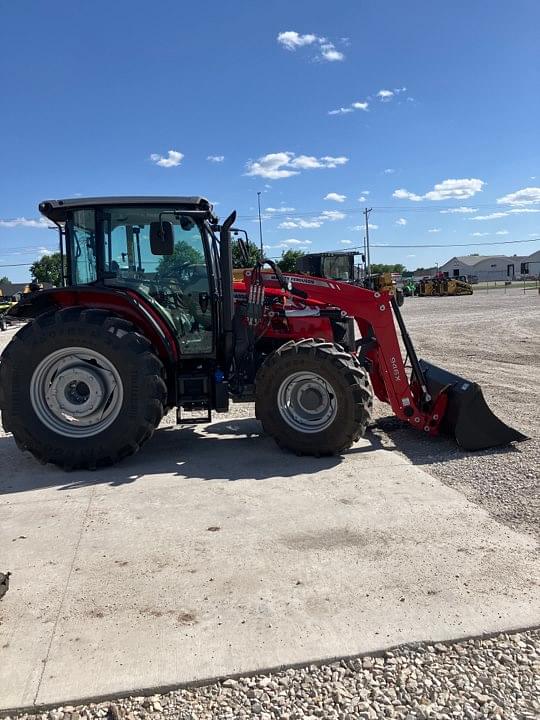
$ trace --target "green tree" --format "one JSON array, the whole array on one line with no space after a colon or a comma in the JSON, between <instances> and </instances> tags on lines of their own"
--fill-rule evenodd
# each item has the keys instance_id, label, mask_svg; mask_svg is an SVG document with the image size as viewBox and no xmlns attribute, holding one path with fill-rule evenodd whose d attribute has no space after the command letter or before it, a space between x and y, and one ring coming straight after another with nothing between
<instances>
[{"instance_id":1,"label":"green tree","mask_svg":"<svg viewBox=\"0 0 540 720\"><path fill-rule=\"evenodd\" d=\"M0 285L3 284L11 284L11 283L10 279L6 276L1 276L0 279Z\"/></svg>"},{"instance_id":2,"label":"green tree","mask_svg":"<svg viewBox=\"0 0 540 720\"><path fill-rule=\"evenodd\" d=\"M260 258L260 250L250 242L248 249L248 255L249 259L247 265L242 255L240 248L240 243L233 241L232 246L232 251L233 267L237 268L254 267L256 263Z\"/></svg>"},{"instance_id":3,"label":"green tree","mask_svg":"<svg viewBox=\"0 0 540 720\"><path fill-rule=\"evenodd\" d=\"M294 250L290 249L283 252L280 260L278 260L277 264L283 272L295 272L298 259L304 256L306 254L300 250Z\"/></svg>"},{"instance_id":4,"label":"green tree","mask_svg":"<svg viewBox=\"0 0 540 720\"><path fill-rule=\"evenodd\" d=\"M62 284L62 280L61 257L60 253L51 253L53 254L44 255L33 263L30 268L30 272L32 276L37 282L44 283L49 283L58 287Z\"/></svg>"},{"instance_id":5,"label":"green tree","mask_svg":"<svg viewBox=\"0 0 540 720\"><path fill-rule=\"evenodd\" d=\"M370 267L373 274L388 273L386 272L395 273L401 273L406 270L405 266L399 263L392 264L376 263L372 263Z\"/></svg>"},{"instance_id":6,"label":"green tree","mask_svg":"<svg viewBox=\"0 0 540 720\"><path fill-rule=\"evenodd\" d=\"M162 257L157 267L156 272L157 276L165 277L180 278L182 274L182 269L189 265L198 265L205 264L205 259L203 254L184 241L180 241L175 243L173 254Z\"/></svg>"}]
</instances>

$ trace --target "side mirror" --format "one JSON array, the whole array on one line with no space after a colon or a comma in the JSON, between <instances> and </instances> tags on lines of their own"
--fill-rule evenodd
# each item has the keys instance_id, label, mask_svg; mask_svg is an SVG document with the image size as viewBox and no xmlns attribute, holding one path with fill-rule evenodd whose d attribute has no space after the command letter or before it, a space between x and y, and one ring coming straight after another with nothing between
<instances>
[{"instance_id":1,"label":"side mirror","mask_svg":"<svg viewBox=\"0 0 540 720\"><path fill-rule=\"evenodd\" d=\"M150 222L150 247L152 255L172 255L174 250L174 239L172 222L167 221L157 222Z\"/></svg>"}]
</instances>

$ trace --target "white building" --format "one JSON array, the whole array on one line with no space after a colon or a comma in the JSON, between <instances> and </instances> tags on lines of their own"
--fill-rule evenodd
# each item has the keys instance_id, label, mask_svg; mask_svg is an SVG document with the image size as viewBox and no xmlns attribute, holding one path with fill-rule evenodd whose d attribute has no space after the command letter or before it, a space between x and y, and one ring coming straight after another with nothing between
<instances>
[{"instance_id":1,"label":"white building","mask_svg":"<svg viewBox=\"0 0 540 720\"><path fill-rule=\"evenodd\" d=\"M540 250L528 256L506 256L502 255L484 256L476 254L455 257L439 267L439 271L448 277L471 276L476 277L480 282L487 281L505 281L518 279L524 276L532 275L536 276L540 275Z\"/></svg>"}]
</instances>

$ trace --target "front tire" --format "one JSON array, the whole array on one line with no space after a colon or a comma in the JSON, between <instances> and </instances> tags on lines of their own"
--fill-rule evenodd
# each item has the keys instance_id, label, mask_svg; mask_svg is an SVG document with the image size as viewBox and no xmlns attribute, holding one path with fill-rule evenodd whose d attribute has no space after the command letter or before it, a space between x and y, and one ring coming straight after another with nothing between
<instances>
[{"instance_id":1,"label":"front tire","mask_svg":"<svg viewBox=\"0 0 540 720\"><path fill-rule=\"evenodd\" d=\"M370 419L373 401L371 387L368 375L355 358L338 345L323 340L308 339L288 342L267 358L258 373L256 380L256 414L266 432L273 437L279 446L299 454L320 456L339 453L347 449L363 435Z\"/></svg>"},{"instance_id":2,"label":"front tire","mask_svg":"<svg viewBox=\"0 0 540 720\"><path fill-rule=\"evenodd\" d=\"M67 308L42 315L22 328L5 349L0 364L0 407L4 428L12 433L19 447L30 452L43 463L51 462L65 469L93 469L110 465L135 452L149 439L162 418L166 393L162 363L151 350L151 344L126 320L112 316L108 311Z\"/></svg>"}]
</instances>

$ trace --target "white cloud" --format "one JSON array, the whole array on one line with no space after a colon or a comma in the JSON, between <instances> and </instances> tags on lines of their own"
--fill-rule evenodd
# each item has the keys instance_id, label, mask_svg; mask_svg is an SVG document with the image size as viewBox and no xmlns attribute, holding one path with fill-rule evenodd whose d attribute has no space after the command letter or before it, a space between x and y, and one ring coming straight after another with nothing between
<instances>
[{"instance_id":1,"label":"white cloud","mask_svg":"<svg viewBox=\"0 0 540 720\"><path fill-rule=\"evenodd\" d=\"M367 198L363 195L362 195L358 197L358 202L366 202Z\"/></svg>"},{"instance_id":2,"label":"white cloud","mask_svg":"<svg viewBox=\"0 0 540 720\"><path fill-rule=\"evenodd\" d=\"M294 168L305 169L314 169L319 168L324 166L316 156L300 155L295 157L290 160L290 166Z\"/></svg>"},{"instance_id":3,"label":"white cloud","mask_svg":"<svg viewBox=\"0 0 540 720\"><path fill-rule=\"evenodd\" d=\"M540 204L540 187L527 187L512 193L510 193L496 200L498 204L506 204L518 206Z\"/></svg>"},{"instance_id":4,"label":"white cloud","mask_svg":"<svg viewBox=\"0 0 540 720\"><path fill-rule=\"evenodd\" d=\"M356 225L348 228L346 228L350 231L357 232L364 230L364 226L362 225Z\"/></svg>"},{"instance_id":5,"label":"white cloud","mask_svg":"<svg viewBox=\"0 0 540 720\"><path fill-rule=\"evenodd\" d=\"M386 168L383 172L388 175L389 174L393 174L395 173L395 169L391 168Z\"/></svg>"},{"instance_id":6,"label":"white cloud","mask_svg":"<svg viewBox=\"0 0 540 720\"><path fill-rule=\"evenodd\" d=\"M333 44L328 42L321 45L321 58L327 61L331 62L338 61L342 61L345 59L345 55L341 52L337 50Z\"/></svg>"},{"instance_id":7,"label":"white cloud","mask_svg":"<svg viewBox=\"0 0 540 720\"><path fill-rule=\"evenodd\" d=\"M407 199L413 201L421 201L423 198L420 196L410 192L403 188L399 188L401 189L396 189L393 193L393 197L397 199Z\"/></svg>"},{"instance_id":8,"label":"white cloud","mask_svg":"<svg viewBox=\"0 0 540 720\"><path fill-rule=\"evenodd\" d=\"M475 232L471 234L474 237L482 237L487 236L491 233L485 232Z\"/></svg>"},{"instance_id":9,"label":"white cloud","mask_svg":"<svg viewBox=\"0 0 540 720\"><path fill-rule=\"evenodd\" d=\"M317 36L313 34L306 34L302 35L295 31L285 31L278 34L277 41L287 49L294 52L297 48L313 44L318 40Z\"/></svg>"},{"instance_id":10,"label":"white cloud","mask_svg":"<svg viewBox=\"0 0 540 720\"><path fill-rule=\"evenodd\" d=\"M338 115L351 113L352 111L357 110L369 112L369 107L372 97L368 96L366 100L352 102L349 106L341 107L328 112L329 115ZM380 90L375 96L383 103L393 100L394 96L406 92L406 87L390 90ZM406 99L412 101L411 97Z\"/></svg>"},{"instance_id":11,"label":"white cloud","mask_svg":"<svg viewBox=\"0 0 540 720\"><path fill-rule=\"evenodd\" d=\"M208 157L207 155L207 160L214 163L220 163L224 161L225 157L222 155L209 155Z\"/></svg>"},{"instance_id":12,"label":"white cloud","mask_svg":"<svg viewBox=\"0 0 540 720\"><path fill-rule=\"evenodd\" d=\"M376 230L380 227L376 224L374 224L368 223L368 228L372 230Z\"/></svg>"},{"instance_id":13,"label":"white cloud","mask_svg":"<svg viewBox=\"0 0 540 720\"><path fill-rule=\"evenodd\" d=\"M349 158L342 156L325 156L318 158L314 156L302 155L297 156L293 153L288 151L271 153L261 157L254 161L250 160L246 165L247 170L246 175L263 177L274 180L290 177L299 174L300 170L323 168L334 168L347 163Z\"/></svg>"},{"instance_id":14,"label":"white cloud","mask_svg":"<svg viewBox=\"0 0 540 720\"><path fill-rule=\"evenodd\" d=\"M290 213L295 212L295 208L291 207L282 206L278 208L275 208L271 207L265 208L265 212L270 214L283 213Z\"/></svg>"},{"instance_id":15,"label":"white cloud","mask_svg":"<svg viewBox=\"0 0 540 720\"><path fill-rule=\"evenodd\" d=\"M308 229L321 227L323 221L316 219L310 220L306 220L299 218L301 219L290 219L283 222L278 225L278 229Z\"/></svg>"},{"instance_id":16,"label":"white cloud","mask_svg":"<svg viewBox=\"0 0 540 720\"><path fill-rule=\"evenodd\" d=\"M407 224L407 220L404 218L399 218L396 222L395 224L402 226L408 225Z\"/></svg>"},{"instance_id":17,"label":"white cloud","mask_svg":"<svg viewBox=\"0 0 540 720\"><path fill-rule=\"evenodd\" d=\"M335 157L331 156L324 156L320 159L322 164L318 167L323 167L334 168L338 166L341 166L347 163L349 159L345 156L339 156Z\"/></svg>"},{"instance_id":18,"label":"white cloud","mask_svg":"<svg viewBox=\"0 0 540 720\"><path fill-rule=\"evenodd\" d=\"M344 240L340 240L340 243L346 245L351 245L352 243L352 241L350 240L346 240L346 239Z\"/></svg>"},{"instance_id":19,"label":"white cloud","mask_svg":"<svg viewBox=\"0 0 540 720\"><path fill-rule=\"evenodd\" d=\"M504 236L509 234L509 231L507 230L499 230L498 232L497 230L495 234L499 236Z\"/></svg>"},{"instance_id":20,"label":"white cloud","mask_svg":"<svg viewBox=\"0 0 540 720\"><path fill-rule=\"evenodd\" d=\"M324 210L318 218L318 219L324 221L328 220L329 221L336 221L344 219L346 217L345 213L339 211L333 210Z\"/></svg>"},{"instance_id":21,"label":"white cloud","mask_svg":"<svg viewBox=\"0 0 540 720\"><path fill-rule=\"evenodd\" d=\"M437 233L441 232L441 228L432 228L427 231L430 233Z\"/></svg>"},{"instance_id":22,"label":"white cloud","mask_svg":"<svg viewBox=\"0 0 540 720\"><path fill-rule=\"evenodd\" d=\"M472 220L481 221L485 220L498 219L506 216L509 214L506 212L495 212L485 215L478 215L471 218Z\"/></svg>"},{"instance_id":23,"label":"white cloud","mask_svg":"<svg viewBox=\"0 0 540 720\"><path fill-rule=\"evenodd\" d=\"M368 190L363 190L361 191L363 195L369 195L370 193L370 191Z\"/></svg>"},{"instance_id":24,"label":"white cloud","mask_svg":"<svg viewBox=\"0 0 540 720\"><path fill-rule=\"evenodd\" d=\"M258 176L275 180L290 177L299 173L290 169L285 169L289 167L290 160L293 154L289 152L279 152L277 153L271 153L263 156L256 161L248 161L247 166L247 175L254 176Z\"/></svg>"},{"instance_id":25,"label":"white cloud","mask_svg":"<svg viewBox=\"0 0 540 720\"><path fill-rule=\"evenodd\" d=\"M460 199L465 199L473 196L482 190L485 181L475 178L464 178L462 179L447 179L435 185L433 189L423 195L419 195L402 188L394 191L393 197L399 199L406 199L417 202L424 200L438 201L455 198Z\"/></svg>"},{"instance_id":26,"label":"white cloud","mask_svg":"<svg viewBox=\"0 0 540 720\"><path fill-rule=\"evenodd\" d=\"M320 47L315 59L319 61L323 60L329 62L343 61L346 57L341 51L337 50L334 44L326 38L312 34L301 34L295 31L286 31L278 33L277 42L290 51L295 51L299 48L316 44Z\"/></svg>"},{"instance_id":27,"label":"white cloud","mask_svg":"<svg viewBox=\"0 0 540 720\"><path fill-rule=\"evenodd\" d=\"M23 217L17 217L19 218L5 219L0 219L0 227L11 228L18 227L37 228L46 229L49 227L55 227L48 219L41 217L37 219L30 219Z\"/></svg>"},{"instance_id":28,"label":"white cloud","mask_svg":"<svg viewBox=\"0 0 540 720\"><path fill-rule=\"evenodd\" d=\"M291 247L298 247L307 246L311 244L311 240L300 240L290 238L292 239L284 240L275 247L280 247L284 248Z\"/></svg>"},{"instance_id":29,"label":"white cloud","mask_svg":"<svg viewBox=\"0 0 540 720\"><path fill-rule=\"evenodd\" d=\"M184 157L184 156L181 152L174 150L169 150L167 156L165 157L159 154L154 153L150 155L150 159L157 165L161 167L174 167L179 165Z\"/></svg>"},{"instance_id":30,"label":"white cloud","mask_svg":"<svg viewBox=\"0 0 540 720\"><path fill-rule=\"evenodd\" d=\"M347 196L345 195L333 192L329 192L323 199L328 200L340 203L344 202Z\"/></svg>"},{"instance_id":31,"label":"white cloud","mask_svg":"<svg viewBox=\"0 0 540 720\"><path fill-rule=\"evenodd\" d=\"M413 258L417 256L414 254L409 254L405 256L407 257L405 258Z\"/></svg>"},{"instance_id":32,"label":"white cloud","mask_svg":"<svg viewBox=\"0 0 540 720\"><path fill-rule=\"evenodd\" d=\"M451 208L439 211L442 214L467 214L471 213L478 212L478 209L465 206L461 206L456 208Z\"/></svg>"},{"instance_id":33,"label":"white cloud","mask_svg":"<svg viewBox=\"0 0 540 720\"><path fill-rule=\"evenodd\" d=\"M341 108L329 111L328 110L328 115L336 115L352 113L354 108L350 107L339 107Z\"/></svg>"}]
</instances>

